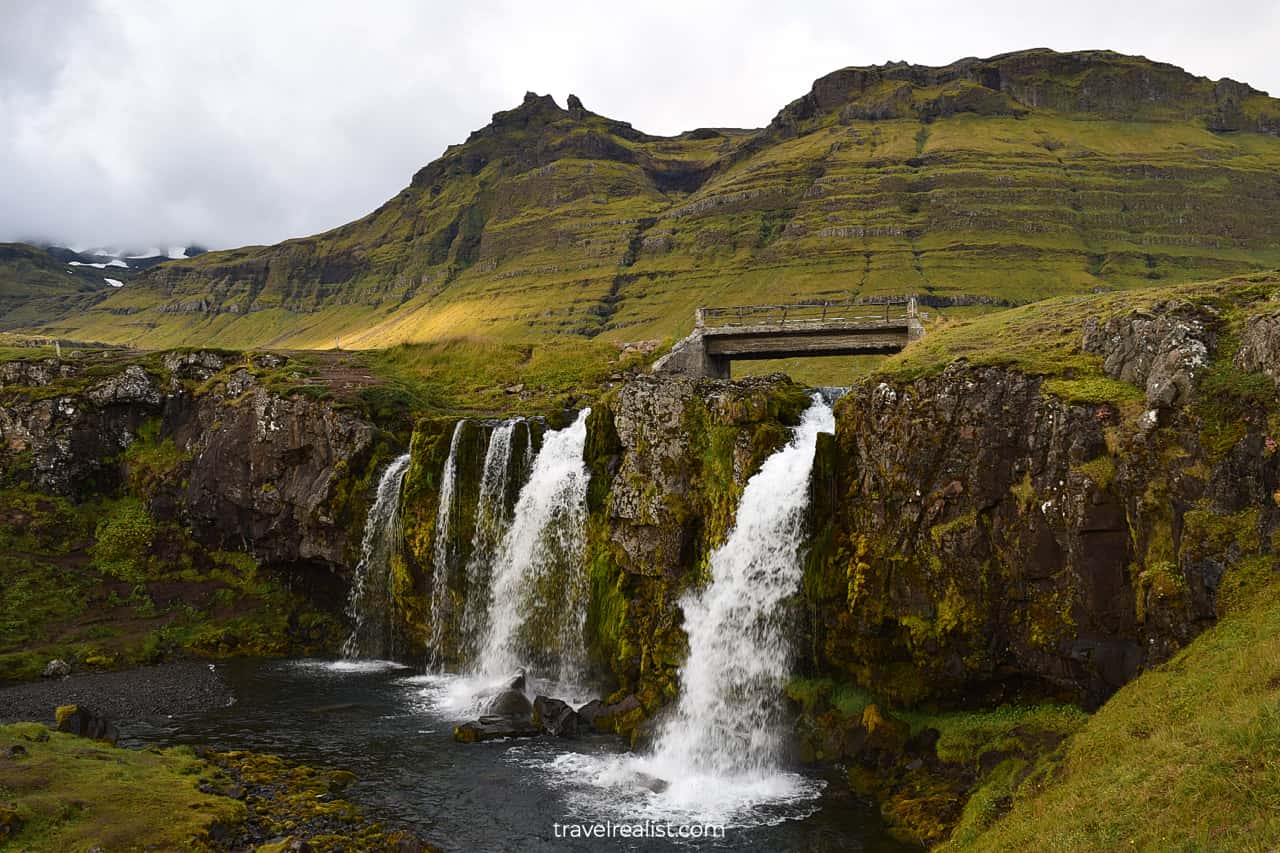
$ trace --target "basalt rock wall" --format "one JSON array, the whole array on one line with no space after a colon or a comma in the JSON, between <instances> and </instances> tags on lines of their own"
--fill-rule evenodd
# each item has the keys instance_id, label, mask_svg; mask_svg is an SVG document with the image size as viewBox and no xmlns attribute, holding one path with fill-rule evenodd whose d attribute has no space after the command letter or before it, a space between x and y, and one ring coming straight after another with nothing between
<instances>
[{"instance_id":1,"label":"basalt rock wall","mask_svg":"<svg viewBox=\"0 0 1280 853\"><path fill-rule=\"evenodd\" d=\"M335 571L351 565L351 551L358 546L371 472L390 451L385 436L359 415L325 400L273 388L280 371L288 371L286 358L274 355L251 357L204 351L148 356L130 360L112 356L13 362L0 366L0 471L9 482L25 481L40 491L78 500L124 491L141 496L156 519L181 522L205 548L245 551L266 564L303 564Z\"/></svg>"}]
</instances>

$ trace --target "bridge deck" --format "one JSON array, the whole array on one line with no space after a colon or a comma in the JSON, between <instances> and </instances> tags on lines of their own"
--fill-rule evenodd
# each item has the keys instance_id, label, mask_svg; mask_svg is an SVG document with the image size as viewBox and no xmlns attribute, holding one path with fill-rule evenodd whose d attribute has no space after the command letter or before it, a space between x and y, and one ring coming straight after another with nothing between
<instances>
[{"instance_id":1,"label":"bridge deck","mask_svg":"<svg viewBox=\"0 0 1280 853\"><path fill-rule=\"evenodd\" d=\"M686 375L729 378L731 360L741 360L862 354L885 354L899 351L923 334L914 299L904 299L877 305L842 303L807 303L697 309L694 332L654 366L655 371L682 373Z\"/></svg>"},{"instance_id":2,"label":"bridge deck","mask_svg":"<svg viewBox=\"0 0 1280 853\"><path fill-rule=\"evenodd\" d=\"M910 328L906 319L859 321L841 319L832 321L809 321L741 326L724 326L704 329L702 333L704 345L708 356L729 358L735 360L859 354L889 353L901 350L909 340Z\"/></svg>"}]
</instances>

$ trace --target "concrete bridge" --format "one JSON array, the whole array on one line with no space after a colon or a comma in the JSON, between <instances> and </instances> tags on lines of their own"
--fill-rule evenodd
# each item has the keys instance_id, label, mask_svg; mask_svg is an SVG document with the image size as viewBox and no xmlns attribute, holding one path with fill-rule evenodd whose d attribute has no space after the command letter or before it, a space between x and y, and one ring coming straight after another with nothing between
<instances>
[{"instance_id":1,"label":"concrete bridge","mask_svg":"<svg viewBox=\"0 0 1280 853\"><path fill-rule=\"evenodd\" d=\"M654 364L654 372L679 374L700 378L730 378L730 364L735 360L895 353L925 334L914 298L899 298L879 304L863 304L822 302L696 309L694 331Z\"/></svg>"}]
</instances>

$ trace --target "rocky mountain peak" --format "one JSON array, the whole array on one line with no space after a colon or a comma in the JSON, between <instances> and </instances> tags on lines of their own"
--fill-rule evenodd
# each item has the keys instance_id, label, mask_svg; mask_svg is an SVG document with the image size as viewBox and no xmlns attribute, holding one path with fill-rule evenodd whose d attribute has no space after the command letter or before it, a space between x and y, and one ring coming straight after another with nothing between
<instances>
[{"instance_id":1,"label":"rocky mountain peak","mask_svg":"<svg viewBox=\"0 0 1280 853\"><path fill-rule=\"evenodd\" d=\"M773 132L796 133L834 113L843 121L918 118L925 122L956 113L1019 116L1033 110L1049 110L1070 116L1129 121L1197 120L1213 131L1249 130L1280 135L1280 105L1252 86L1227 79L1212 81L1170 64L1104 50L1061 52L1037 48L984 58L967 57L943 66L925 66L899 62L842 68L816 80L809 93L785 107L769 125Z\"/></svg>"}]
</instances>

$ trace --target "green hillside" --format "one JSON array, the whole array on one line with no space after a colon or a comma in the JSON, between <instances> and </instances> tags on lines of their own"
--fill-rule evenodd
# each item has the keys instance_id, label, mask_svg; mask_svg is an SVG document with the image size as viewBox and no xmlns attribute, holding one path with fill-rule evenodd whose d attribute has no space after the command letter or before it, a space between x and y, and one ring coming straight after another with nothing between
<instances>
[{"instance_id":1,"label":"green hillside","mask_svg":"<svg viewBox=\"0 0 1280 853\"><path fill-rule=\"evenodd\" d=\"M676 337L688 331L694 306L903 293L925 294L933 304L1016 304L1050 296L1200 280L1280 266L1280 102L1237 82L1200 79L1172 66L1107 52L1064 53L1037 50L931 68L901 64L841 70L826 76L760 131L705 129L660 139L588 111L571 95L566 108L533 93L416 174L408 188L364 218L320 235L163 264L85 312L48 316L32 330L67 337L159 347L198 342L237 347L370 347L471 335L518 341L565 334L619 341Z\"/></svg>"},{"instance_id":2,"label":"green hillside","mask_svg":"<svg viewBox=\"0 0 1280 853\"><path fill-rule=\"evenodd\" d=\"M110 290L101 273L92 269L71 267L41 248L19 243L0 243L0 331L40 323L45 317L62 315L90 305Z\"/></svg>"}]
</instances>

